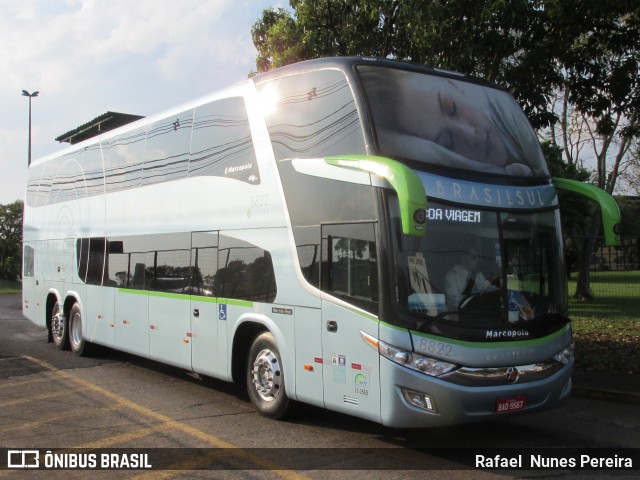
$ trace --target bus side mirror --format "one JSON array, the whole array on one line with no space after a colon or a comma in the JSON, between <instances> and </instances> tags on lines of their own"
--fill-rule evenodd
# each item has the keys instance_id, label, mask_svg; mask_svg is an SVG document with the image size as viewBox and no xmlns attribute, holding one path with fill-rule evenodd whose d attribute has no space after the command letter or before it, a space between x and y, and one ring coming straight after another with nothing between
<instances>
[{"instance_id":1,"label":"bus side mirror","mask_svg":"<svg viewBox=\"0 0 640 480\"><path fill-rule=\"evenodd\" d=\"M620 245L621 225L621 217L618 205L613 197L601 189L592 185L573 180L558 178L551 179L556 189L562 190L577 194L588 198L596 202L600 207L605 239L606 246L616 246Z\"/></svg>"}]
</instances>

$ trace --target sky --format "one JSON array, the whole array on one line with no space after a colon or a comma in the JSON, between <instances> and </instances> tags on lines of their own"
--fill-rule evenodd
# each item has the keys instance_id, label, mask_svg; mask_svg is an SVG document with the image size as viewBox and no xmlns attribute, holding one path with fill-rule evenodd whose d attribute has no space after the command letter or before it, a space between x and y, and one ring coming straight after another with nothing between
<instances>
[{"instance_id":1,"label":"sky","mask_svg":"<svg viewBox=\"0 0 640 480\"><path fill-rule=\"evenodd\" d=\"M69 144L56 142L56 137L108 111L149 116L245 79L255 67L256 51L251 40L251 27L261 16L263 9L289 6L284 0L0 0L0 33L0 153L0 205L24 198L27 173L29 110L29 99L21 94L22 90L41 92L32 101L32 161L65 148Z\"/></svg>"}]
</instances>

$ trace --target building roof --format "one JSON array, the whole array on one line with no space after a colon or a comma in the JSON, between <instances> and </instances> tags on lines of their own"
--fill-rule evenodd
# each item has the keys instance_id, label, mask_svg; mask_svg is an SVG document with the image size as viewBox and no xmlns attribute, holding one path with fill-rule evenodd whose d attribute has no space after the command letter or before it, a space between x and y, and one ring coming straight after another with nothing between
<instances>
[{"instance_id":1,"label":"building roof","mask_svg":"<svg viewBox=\"0 0 640 480\"><path fill-rule=\"evenodd\" d=\"M75 144L98 135L107 131L111 130L145 117L136 115L108 111L88 122L55 138L59 142L67 142L71 144Z\"/></svg>"}]
</instances>

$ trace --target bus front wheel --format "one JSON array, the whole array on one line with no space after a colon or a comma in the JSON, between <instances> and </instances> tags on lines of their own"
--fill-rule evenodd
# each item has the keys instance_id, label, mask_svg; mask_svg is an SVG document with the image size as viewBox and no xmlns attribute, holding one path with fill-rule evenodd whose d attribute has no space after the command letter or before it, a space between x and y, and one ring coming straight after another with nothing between
<instances>
[{"instance_id":1,"label":"bus front wheel","mask_svg":"<svg viewBox=\"0 0 640 480\"><path fill-rule=\"evenodd\" d=\"M252 403L259 413L267 417L274 419L282 418L287 412L289 405L289 399L286 393L281 357L274 338L270 332L265 332L256 337L253 343L248 357L246 378L247 384L247 390Z\"/></svg>"}]
</instances>

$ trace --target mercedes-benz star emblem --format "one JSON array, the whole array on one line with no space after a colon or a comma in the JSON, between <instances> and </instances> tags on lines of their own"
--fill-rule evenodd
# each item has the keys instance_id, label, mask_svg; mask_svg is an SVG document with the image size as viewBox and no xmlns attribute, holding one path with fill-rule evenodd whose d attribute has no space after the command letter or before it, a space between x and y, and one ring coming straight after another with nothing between
<instances>
[{"instance_id":1,"label":"mercedes-benz star emblem","mask_svg":"<svg viewBox=\"0 0 640 480\"><path fill-rule=\"evenodd\" d=\"M519 377L519 371L514 367L509 367L506 372L506 379L507 383L515 383L518 381Z\"/></svg>"}]
</instances>

